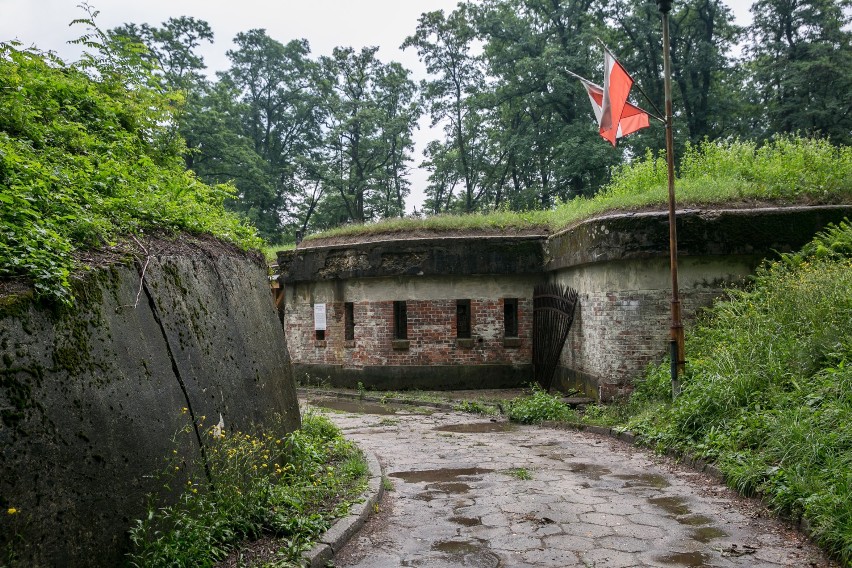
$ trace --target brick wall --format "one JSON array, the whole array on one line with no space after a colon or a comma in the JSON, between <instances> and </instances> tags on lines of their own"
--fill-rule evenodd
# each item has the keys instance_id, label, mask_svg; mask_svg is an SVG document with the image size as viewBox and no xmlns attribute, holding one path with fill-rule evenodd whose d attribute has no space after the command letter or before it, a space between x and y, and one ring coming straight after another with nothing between
<instances>
[{"instance_id":1,"label":"brick wall","mask_svg":"<svg viewBox=\"0 0 852 568\"><path fill-rule=\"evenodd\" d=\"M518 298L518 346L504 346L504 306L502 298L471 298L471 341L459 342L456 338L456 299L406 300L408 324L408 348L394 349L393 300L366 300L352 302L355 325L354 341L344 342L344 302L326 302L327 328L324 341L315 340L312 303L288 302L285 314L288 343L294 364L341 365L345 368L354 369L375 366L407 366L506 364L523 364L531 362L532 312L532 298Z\"/></svg>"}]
</instances>

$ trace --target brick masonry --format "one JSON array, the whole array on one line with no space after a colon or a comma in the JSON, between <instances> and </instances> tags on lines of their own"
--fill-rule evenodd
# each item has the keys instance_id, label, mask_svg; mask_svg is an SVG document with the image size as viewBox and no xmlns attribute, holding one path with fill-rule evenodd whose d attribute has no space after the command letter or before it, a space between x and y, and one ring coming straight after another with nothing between
<instances>
[{"instance_id":1,"label":"brick masonry","mask_svg":"<svg viewBox=\"0 0 852 568\"><path fill-rule=\"evenodd\" d=\"M532 298L518 298L518 342L504 342L504 298L457 298L471 300L471 341L459 341L456 337L456 299L407 300L408 332L408 348L394 348L393 300L365 300L352 302L355 326L354 341L344 341L344 302L326 302L327 328L324 341L318 341L314 330L313 305L309 303L287 303L285 316L288 341L291 352L299 357L294 361L301 364L338 365L346 369L359 369L376 366L486 365L513 365L531 362L532 312Z\"/></svg>"}]
</instances>

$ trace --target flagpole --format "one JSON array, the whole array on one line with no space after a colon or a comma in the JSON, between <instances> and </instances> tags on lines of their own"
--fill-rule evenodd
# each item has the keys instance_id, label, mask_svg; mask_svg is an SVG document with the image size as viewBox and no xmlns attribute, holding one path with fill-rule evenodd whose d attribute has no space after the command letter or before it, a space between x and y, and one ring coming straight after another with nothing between
<instances>
[{"instance_id":1,"label":"flagpole","mask_svg":"<svg viewBox=\"0 0 852 568\"><path fill-rule=\"evenodd\" d=\"M684 331L681 318L681 308L678 284L676 218L675 209L673 127L669 26L668 15L671 9L672 0L655 0L662 15L664 75L666 152L668 176L670 257L672 288L670 342L672 397L677 397L680 393L680 377L683 373L685 365L684 338Z\"/></svg>"}]
</instances>

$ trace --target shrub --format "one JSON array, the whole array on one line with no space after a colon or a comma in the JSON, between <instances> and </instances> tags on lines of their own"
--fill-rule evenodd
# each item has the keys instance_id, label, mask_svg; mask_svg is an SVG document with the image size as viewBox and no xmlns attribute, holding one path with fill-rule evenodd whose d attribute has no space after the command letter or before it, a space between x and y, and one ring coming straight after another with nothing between
<instances>
[{"instance_id":1,"label":"shrub","mask_svg":"<svg viewBox=\"0 0 852 568\"><path fill-rule=\"evenodd\" d=\"M203 184L184 166L184 144L174 131L173 113L180 100L149 87L141 70L139 76L121 74L133 66L87 58L87 66L67 65L54 56L0 43L0 278L19 277L32 281L38 296L70 304L69 275L80 266L74 263L74 251L105 247L128 235L154 231L208 233L246 248L260 246L254 229L224 209L223 202L234 197L233 186Z\"/></svg>"},{"instance_id":2,"label":"shrub","mask_svg":"<svg viewBox=\"0 0 852 568\"><path fill-rule=\"evenodd\" d=\"M137 521L130 534L134 548L129 560L133 566L211 566L226 557L236 544L270 533L278 537L284 558L295 561L302 552L310 547L313 540L330 526L330 520L345 514L351 499L364 489L367 470L366 464L357 449L343 438L337 428L324 417L308 414L303 419L303 428L280 438L275 432L277 428L256 433L224 432L220 435L212 428L206 435L206 463L210 477L204 476L205 464L200 463L190 468L176 504L162 504L153 498L146 517ZM174 481L184 468L179 464L168 467L168 476Z\"/></svg>"}]
</instances>

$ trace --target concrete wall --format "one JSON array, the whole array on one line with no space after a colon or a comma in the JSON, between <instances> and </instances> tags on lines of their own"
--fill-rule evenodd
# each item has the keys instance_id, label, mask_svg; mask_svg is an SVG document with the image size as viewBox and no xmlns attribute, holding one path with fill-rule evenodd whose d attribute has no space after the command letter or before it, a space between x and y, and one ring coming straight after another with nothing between
<instances>
[{"instance_id":1,"label":"concrete wall","mask_svg":"<svg viewBox=\"0 0 852 568\"><path fill-rule=\"evenodd\" d=\"M604 216L583 223L548 239L546 269L554 280L575 288L579 294L577 312L557 370L557 382L563 389L576 388L591 396L607 400L630 391L633 379L641 373L649 363L659 361L668 350L671 319L671 282L668 219L665 213L646 212ZM710 305L728 286L742 284L763 259L798 249L830 222L838 222L852 213L851 206L822 206L779 208L719 210L686 210L678 213L678 282L684 321L688 326L700 308Z\"/></svg>"},{"instance_id":2,"label":"concrete wall","mask_svg":"<svg viewBox=\"0 0 852 568\"><path fill-rule=\"evenodd\" d=\"M151 255L138 305L134 306L140 282L137 267L121 266L97 270L78 286L79 307L68 312L40 309L27 299L4 298L0 321L0 449L0 551L12 546L22 566L120 565L129 544L126 534L132 520L145 513L145 494L162 491L165 458L173 455L183 469L197 462L208 429L222 416L227 429L248 429L281 414L285 431L297 428L300 422L284 335L274 309L263 264L219 243L181 239L178 243L148 242ZM186 473L182 469L173 483L178 486ZM15 515L5 514L10 506L20 511Z\"/></svg>"},{"instance_id":3,"label":"concrete wall","mask_svg":"<svg viewBox=\"0 0 852 568\"><path fill-rule=\"evenodd\" d=\"M561 269L552 274L553 279L578 290L578 300L574 323L565 344L557 371L557 383L562 390L577 389L590 396L606 400L629 392L633 379L642 372L649 363L658 362L668 346L671 317L671 283L668 257L639 260L620 260ZM679 286L684 317L687 328L700 308L710 305L726 286L743 284L745 278L753 271L756 259L751 257L684 257L679 262Z\"/></svg>"}]
</instances>

